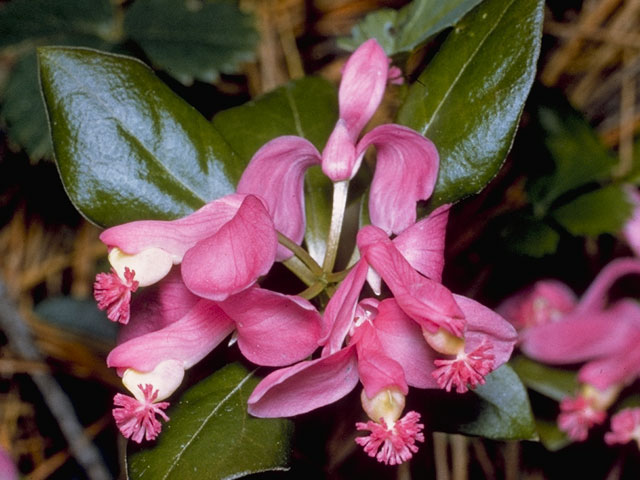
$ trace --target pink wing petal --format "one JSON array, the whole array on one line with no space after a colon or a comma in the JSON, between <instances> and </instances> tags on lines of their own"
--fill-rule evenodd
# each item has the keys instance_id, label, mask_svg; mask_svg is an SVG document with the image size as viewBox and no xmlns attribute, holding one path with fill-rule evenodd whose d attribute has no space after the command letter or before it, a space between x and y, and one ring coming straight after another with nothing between
<instances>
[{"instance_id":1,"label":"pink wing petal","mask_svg":"<svg viewBox=\"0 0 640 480\"><path fill-rule=\"evenodd\" d=\"M470 353L484 343L491 346L490 354L494 355L493 364L493 370L509 360L517 339L517 333L511 324L492 310L469 298L454 294L454 298L464 314L467 322L467 329L465 333L465 352Z\"/></svg>"},{"instance_id":2,"label":"pink wing petal","mask_svg":"<svg viewBox=\"0 0 640 480\"><path fill-rule=\"evenodd\" d=\"M157 364L165 360L174 360L182 362L185 369L189 368L203 358L217 346L221 341L233 331L235 324L215 303L207 300L200 300L185 316L162 329L143 335L134 338L117 346L107 357L107 363L108 367L132 368L141 372L148 372L154 369Z\"/></svg>"},{"instance_id":3,"label":"pink wing petal","mask_svg":"<svg viewBox=\"0 0 640 480\"><path fill-rule=\"evenodd\" d=\"M317 348L322 319L313 305L301 297L289 296L256 287L232 296L218 305L236 324L239 347L245 357L256 364L268 366L284 366L301 360L310 355Z\"/></svg>"},{"instance_id":4,"label":"pink wing petal","mask_svg":"<svg viewBox=\"0 0 640 480\"><path fill-rule=\"evenodd\" d=\"M258 277L267 273L275 260L277 245L277 235L272 221L265 207L257 197L248 194L233 218L212 235L200 241L185 254L182 264L182 277L187 287L195 294L212 300L221 301L233 294L241 291L255 283Z\"/></svg>"},{"instance_id":5,"label":"pink wing petal","mask_svg":"<svg viewBox=\"0 0 640 480\"><path fill-rule=\"evenodd\" d=\"M160 282L142 290L134 296L131 305L131 317L128 324L122 326L118 335L118 344L123 343L131 339L163 328L185 316L195 305L201 299L188 290L182 281L179 271L175 269Z\"/></svg>"},{"instance_id":6,"label":"pink wing petal","mask_svg":"<svg viewBox=\"0 0 640 480\"><path fill-rule=\"evenodd\" d=\"M394 239L393 243L413 268L427 277L437 282L441 282L444 263L445 236L450 204L438 208L425 218L407 228Z\"/></svg>"},{"instance_id":7,"label":"pink wing petal","mask_svg":"<svg viewBox=\"0 0 640 480\"><path fill-rule=\"evenodd\" d=\"M637 334L628 338L627 345L623 346L617 354L600 359L591 361L585 364L580 370L578 374L578 378L581 382L590 384L601 390L605 390L616 385L627 385L633 382L640 374L640 350L637 345L640 344L640 335Z\"/></svg>"},{"instance_id":8,"label":"pink wing petal","mask_svg":"<svg viewBox=\"0 0 640 480\"><path fill-rule=\"evenodd\" d=\"M248 410L252 415L260 417L286 417L304 413L334 402L346 395L358 384L358 376L356 356L353 347L347 347L333 354L310 361L301 362L295 365L275 371L262 380L254 390L248 401Z\"/></svg>"},{"instance_id":9,"label":"pink wing petal","mask_svg":"<svg viewBox=\"0 0 640 480\"><path fill-rule=\"evenodd\" d=\"M602 310L607 302L607 292L616 281L624 275L633 274L640 274L640 260L633 258L621 258L613 261L603 268L583 295L580 300L576 308L576 312L590 312L594 310Z\"/></svg>"},{"instance_id":10,"label":"pink wing petal","mask_svg":"<svg viewBox=\"0 0 640 480\"><path fill-rule=\"evenodd\" d=\"M361 382L365 390L367 397L372 398L382 390L386 388L398 388L404 395L408 395L408 387L402 366L395 360L389 357L384 350L381 343L378 338L375 328L369 323L365 321L357 330L352 341L356 348L358 360L358 370Z\"/></svg>"},{"instance_id":11,"label":"pink wing petal","mask_svg":"<svg viewBox=\"0 0 640 480\"><path fill-rule=\"evenodd\" d=\"M451 292L441 284L426 278L416 272L388 238L384 232L375 226L365 226L358 234L358 245L363 256L372 268L378 272L390 289L399 305L404 311L408 315L424 328L434 332L441 326L457 336L462 336L464 328L464 315L456 303Z\"/></svg>"},{"instance_id":12,"label":"pink wing petal","mask_svg":"<svg viewBox=\"0 0 640 480\"><path fill-rule=\"evenodd\" d=\"M377 150L377 159L375 173L371 185L369 200L369 211L372 224L381 228L388 234L398 234L416 222L416 202L428 199L432 194L438 174L439 160L437 150L431 141L409 128L392 124L378 126L365 135L358 145L357 156L361 156L370 145L374 145Z\"/></svg>"},{"instance_id":13,"label":"pink wing petal","mask_svg":"<svg viewBox=\"0 0 640 480\"><path fill-rule=\"evenodd\" d=\"M99 237L107 246L116 247L128 254L134 254L146 249L156 247L172 254L175 258L175 263L179 263L186 251L202 239L209 237L234 217L245 196L236 194L232 194L213 201L188 216L172 221L136 221L106 229Z\"/></svg>"},{"instance_id":14,"label":"pink wing petal","mask_svg":"<svg viewBox=\"0 0 640 480\"><path fill-rule=\"evenodd\" d=\"M305 213L303 199L303 182L306 169L315 164L320 164L320 155L315 147L305 139L293 136L281 136L267 143L257 151L242 175L237 187L237 192L243 194L256 194L265 200L274 222L276 229L297 243L301 243L305 228ZM282 260L288 258L293 254L283 246L279 246L277 259Z\"/></svg>"},{"instance_id":15,"label":"pink wing petal","mask_svg":"<svg viewBox=\"0 0 640 480\"><path fill-rule=\"evenodd\" d=\"M359 261L353 268L342 282L328 303L324 313L325 328L323 336L319 341L320 345L325 345L323 352L323 356L336 352L341 348L345 338L351 328L353 321L360 294L365 282L368 268L367 262Z\"/></svg>"},{"instance_id":16,"label":"pink wing petal","mask_svg":"<svg viewBox=\"0 0 640 480\"><path fill-rule=\"evenodd\" d=\"M364 127L371 118L381 102L386 86L388 74L389 62L385 53L375 39L370 39L361 45L350 57L344 66L342 78L339 89L340 118L344 120L353 144Z\"/></svg>"},{"instance_id":17,"label":"pink wing petal","mask_svg":"<svg viewBox=\"0 0 640 480\"><path fill-rule=\"evenodd\" d=\"M409 317L405 314L394 299L386 299L380 303L374 325L378 333L378 338L385 353L399 363L403 368L408 385L419 388L438 388L438 384L432 375L435 368L433 361L437 358L434 352L427 344L418 325Z\"/></svg>"},{"instance_id":18,"label":"pink wing petal","mask_svg":"<svg viewBox=\"0 0 640 480\"><path fill-rule=\"evenodd\" d=\"M524 353L534 359L553 364L567 364L585 361L595 358L612 355L621 350L626 343L629 336L634 334L637 328L633 318L639 318L639 312L640 308L630 301L621 301L605 312L579 313L575 311L557 322L529 328L523 333L520 347Z\"/></svg>"},{"instance_id":19,"label":"pink wing petal","mask_svg":"<svg viewBox=\"0 0 640 480\"><path fill-rule=\"evenodd\" d=\"M574 309L577 302L575 294L567 285L555 280L542 280L508 298L497 308L497 312L512 323L516 328L521 329L558 321Z\"/></svg>"}]
</instances>

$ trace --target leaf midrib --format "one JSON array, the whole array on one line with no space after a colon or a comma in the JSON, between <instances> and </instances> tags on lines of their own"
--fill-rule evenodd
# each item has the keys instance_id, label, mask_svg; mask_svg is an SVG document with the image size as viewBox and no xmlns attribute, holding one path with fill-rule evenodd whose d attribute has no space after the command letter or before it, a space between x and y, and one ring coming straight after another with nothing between
<instances>
[{"instance_id":1,"label":"leaf midrib","mask_svg":"<svg viewBox=\"0 0 640 480\"><path fill-rule=\"evenodd\" d=\"M124 124L120 121L114 111L97 95L91 89L83 89L86 95L93 98L107 111L112 115L113 120L122 130L130 135L130 137L136 139L136 143L145 151L152 160L153 163L159 165L172 178L187 191L204 204L208 202L177 177L175 173L168 169L144 143L142 143L134 133ZM64 71L67 76L75 80L74 76L58 62L56 62L59 69ZM76 85L82 86L82 84L76 81Z\"/></svg>"},{"instance_id":2,"label":"leaf midrib","mask_svg":"<svg viewBox=\"0 0 640 480\"><path fill-rule=\"evenodd\" d=\"M215 407L195 431L191 437L175 456L171 465L161 480L166 480L177 465L179 460L187 449L199 435L203 429L210 420L227 401L240 390L243 385L252 377L255 371L255 370L248 373Z\"/></svg>"},{"instance_id":3,"label":"leaf midrib","mask_svg":"<svg viewBox=\"0 0 640 480\"><path fill-rule=\"evenodd\" d=\"M460 78L466 70L469 65L484 45L487 40L493 33L506 13L511 7L514 4L515 0L511 0L492 27L478 44L477 48L473 52L464 63L458 74L452 82L434 111L430 118L426 119L420 134L425 135L432 122L437 116L441 107L447 102L448 97L456 86Z\"/></svg>"}]
</instances>

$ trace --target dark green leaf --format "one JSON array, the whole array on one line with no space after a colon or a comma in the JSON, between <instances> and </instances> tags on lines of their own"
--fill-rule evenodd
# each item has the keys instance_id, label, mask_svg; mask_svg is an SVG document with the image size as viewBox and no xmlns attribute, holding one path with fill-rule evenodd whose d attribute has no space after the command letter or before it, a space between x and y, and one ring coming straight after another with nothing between
<instances>
[{"instance_id":1,"label":"dark green leaf","mask_svg":"<svg viewBox=\"0 0 640 480\"><path fill-rule=\"evenodd\" d=\"M517 254L526 255L531 257L538 258L555 253L560 239L559 233L547 224L540 220L526 216L517 216L510 219L509 223L502 232L503 240L509 249Z\"/></svg>"},{"instance_id":2,"label":"dark green leaf","mask_svg":"<svg viewBox=\"0 0 640 480\"><path fill-rule=\"evenodd\" d=\"M554 400L559 401L568 396L574 395L578 388L577 376L575 371L566 370L542 364L521 355L510 360L510 364L525 385L529 388L541 394Z\"/></svg>"},{"instance_id":3,"label":"dark green leaf","mask_svg":"<svg viewBox=\"0 0 640 480\"><path fill-rule=\"evenodd\" d=\"M170 0L138 0L127 10L124 25L126 33L141 46L154 65L166 71L184 84L191 84L195 79L211 83L216 80L220 72L229 73L237 73L240 62L252 60L258 37L253 27L252 18L239 10L236 3L228 0L204 1Z\"/></svg>"},{"instance_id":4,"label":"dark green leaf","mask_svg":"<svg viewBox=\"0 0 640 480\"><path fill-rule=\"evenodd\" d=\"M117 324L108 320L106 314L97 308L96 303L93 299L78 299L70 297L52 297L37 304L34 310L37 315L48 322L64 329L69 330L81 335L115 344L118 329Z\"/></svg>"},{"instance_id":5,"label":"dark green leaf","mask_svg":"<svg viewBox=\"0 0 640 480\"><path fill-rule=\"evenodd\" d=\"M595 236L605 233L615 234L619 232L632 214L633 207L624 188L617 185L611 185L580 196L568 203L551 212L552 217L573 235L586 235Z\"/></svg>"},{"instance_id":6,"label":"dark green leaf","mask_svg":"<svg viewBox=\"0 0 640 480\"><path fill-rule=\"evenodd\" d=\"M336 90L332 85L323 79L312 77L308 77L290 83L244 105L221 112L214 117L213 124L222 133L241 160L241 167L236 172L235 183L239 180L243 169L257 150L269 140L282 135L295 135L306 138L321 151L337 120L338 111ZM329 227L331 211L332 182L315 166L307 174L305 181L305 195L307 222L306 239L308 249L314 259L321 261L324 255L326 238Z\"/></svg>"},{"instance_id":7,"label":"dark green leaf","mask_svg":"<svg viewBox=\"0 0 640 480\"><path fill-rule=\"evenodd\" d=\"M170 219L186 215L206 202L233 192L232 173L239 168L236 156L213 126L194 109L178 97L142 63L132 58L85 49L48 47L39 49L40 74L43 92L48 112L56 160L66 191L77 208L91 221L106 226L139 219Z\"/></svg>"},{"instance_id":8,"label":"dark green leaf","mask_svg":"<svg viewBox=\"0 0 640 480\"><path fill-rule=\"evenodd\" d=\"M572 443L572 441L567 435L567 434L559 429L556 422L549 420L536 419L536 428L542 444L550 451L557 451L567 446Z\"/></svg>"},{"instance_id":9,"label":"dark green leaf","mask_svg":"<svg viewBox=\"0 0 640 480\"><path fill-rule=\"evenodd\" d=\"M473 392L464 395L452 394L431 395L427 422L434 430L480 436L498 440L532 440L537 438L531 409L526 391L519 378L508 365L504 365L486 377L486 383L476 388Z\"/></svg>"},{"instance_id":10,"label":"dark green leaf","mask_svg":"<svg viewBox=\"0 0 640 480\"><path fill-rule=\"evenodd\" d=\"M553 174L540 180L543 186L537 185L533 197L534 203L539 203L545 209L560 195L584 184L609 178L617 160L602 144L593 129L583 117L569 106L552 108L544 106L539 108L538 117L545 134L545 144L549 151L555 164L555 170Z\"/></svg>"},{"instance_id":11,"label":"dark green leaf","mask_svg":"<svg viewBox=\"0 0 640 480\"><path fill-rule=\"evenodd\" d=\"M81 37L85 36L116 40L117 32L112 3L108 0L54 0L14 0L0 7L0 49L24 43L35 45L58 43L64 37L70 36Z\"/></svg>"},{"instance_id":12,"label":"dark green leaf","mask_svg":"<svg viewBox=\"0 0 640 480\"><path fill-rule=\"evenodd\" d=\"M534 78L540 43L543 8L543 0L486 0L462 19L449 35L440 50L410 89L407 98L398 115L399 122L419 131L434 142L440 154L440 170L434 197L434 205L450 202L479 191L490 181L500 168L510 148L525 101Z\"/></svg>"},{"instance_id":13,"label":"dark green leaf","mask_svg":"<svg viewBox=\"0 0 640 480\"><path fill-rule=\"evenodd\" d=\"M130 443L127 461L127 477L132 480L147 479L180 480L192 478L205 478L213 480L237 478L253 473L271 470L286 470L289 462L289 443L293 428L292 421L284 419L266 419L254 418L247 413L247 399L260 380L239 364L231 364L213 374L185 392L177 403L168 409L167 413L171 420L166 423L156 442L149 448L134 448Z\"/></svg>"},{"instance_id":14,"label":"dark green leaf","mask_svg":"<svg viewBox=\"0 0 640 480\"><path fill-rule=\"evenodd\" d=\"M0 107L0 116L6 125L9 137L13 142L22 147L34 162L45 157L51 157L51 146L46 114L42 100L37 71L37 60L34 52L20 58L14 66L2 95L2 103Z\"/></svg>"},{"instance_id":15,"label":"dark green leaf","mask_svg":"<svg viewBox=\"0 0 640 480\"><path fill-rule=\"evenodd\" d=\"M348 50L354 50L362 43L370 38L376 38L389 56L409 52L437 33L456 24L462 17L482 0L415 0L408 5L398 11L389 9L380 10L366 16L364 20L354 27L351 32L351 38L344 38L339 40L339 45Z\"/></svg>"}]
</instances>

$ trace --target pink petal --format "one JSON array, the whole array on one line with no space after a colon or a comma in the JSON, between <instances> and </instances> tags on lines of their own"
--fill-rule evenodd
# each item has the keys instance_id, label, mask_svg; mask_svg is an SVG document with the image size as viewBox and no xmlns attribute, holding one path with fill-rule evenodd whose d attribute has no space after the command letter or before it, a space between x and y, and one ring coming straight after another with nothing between
<instances>
[{"instance_id":1,"label":"pink petal","mask_svg":"<svg viewBox=\"0 0 640 480\"><path fill-rule=\"evenodd\" d=\"M386 355L395 360L402 366L408 385L419 388L439 388L431 373L435 370L433 362L436 357L434 352L427 344L418 325L409 317L405 314L394 299L386 299L380 303L378 313L374 325L377 331L379 340Z\"/></svg>"},{"instance_id":2,"label":"pink petal","mask_svg":"<svg viewBox=\"0 0 640 480\"><path fill-rule=\"evenodd\" d=\"M439 163L438 153L432 142L409 128L389 123L375 128L364 136L358 145L357 155L361 156L370 145L374 145L377 151L376 168L369 195L369 211L372 224L381 228L388 234L398 234L416 222L416 202L430 198L437 178Z\"/></svg>"},{"instance_id":3,"label":"pink petal","mask_svg":"<svg viewBox=\"0 0 640 480\"><path fill-rule=\"evenodd\" d=\"M434 332L441 326L457 336L462 336L464 328L464 315L456 303L451 292L439 283L426 278L416 272L388 238L384 232L375 226L365 226L358 234L358 245L363 256L372 268L378 272L390 289L399 305L406 313L425 329Z\"/></svg>"},{"instance_id":4,"label":"pink petal","mask_svg":"<svg viewBox=\"0 0 640 480\"><path fill-rule=\"evenodd\" d=\"M493 355L493 370L509 360L517 339L517 334L513 326L503 318L492 310L469 298L454 294L455 300L464 314L467 324L467 329L465 333L465 352L469 353L475 350L484 343L491 346L490 354Z\"/></svg>"},{"instance_id":5,"label":"pink petal","mask_svg":"<svg viewBox=\"0 0 640 480\"><path fill-rule=\"evenodd\" d=\"M303 182L306 169L315 164L320 164L320 155L315 147L305 139L293 136L281 136L267 143L258 150L243 173L237 187L237 192L243 194L256 194L265 200L274 222L276 229L295 242L300 244L303 238L305 227L305 213L303 199ZM283 246L278 246L277 260L284 260L293 254Z\"/></svg>"},{"instance_id":6,"label":"pink petal","mask_svg":"<svg viewBox=\"0 0 640 480\"><path fill-rule=\"evenodd\" d=\"M352 340L356 347L358 362L358 372L367 397L372 398L385 388L396 388L401 391L403 395L408 395L408 387L402 366L395 360L391 358L385 353L379 340L375 329L370 323L364 322L358 329Z\"/></svg>"},{"instance_id":7,"label":"pink petal","mask_svg":"<svg viewBox=\"0 0 640 480\"><path fill-rule=\"evenodd\" d=\"M174 263L179 263L187 250L203 239L209 237L234 217L245 196L236 194L232 194L213 201L188 216L172 221L157 221L149 220L132 222L107 229L100 235L100 239L107 245L111 247L116 247L128 254L135 254L152 247L159 248L174 255Z\"/></svg>"},{"instance_id":8,"label":"pink petal","mask_svg":"<svg viewBox=\"0 0 640 480\"><path fill-rule=\"evenodd\" d=\"M213 234L199 242L185 254L182 264L182 277L187 287L195 294L212 300L221 301L233 294L241 291L255 283L258 277L267 273L275 260L277 245L277 235L272 221L265 207L257 197L248 194L234 217Z\"/></svg>"},{"instance_id":9,"label":"pink petal","mask_svg":"<svg viewBox=\"0 0 640 480\"><path fill-rule=\"evenodd\" d=\"M244 356L254 363L267 366L283 366L299 361L312 354L317 347L321 328L322 318L313 305L301 297L285 295L256 287L232 296L218 305L236 324L238 345Z\"/></svg>"},{"instance_id":10,"label":"pink petal","mask_svg":"<svg viewBox=\"0 0 640 480\"><path fill-rule=\"evenodd\" d=\"M578 374L578 378L581 382L589 384L601 390L605 390L616 385L628 385L637 379L640 375L640 350L638 346L640 343L640 336L637 332L635 336L629 337L627 344L621 348L617 354L600 359L591 361L585 364L580 370Z\"/></svg>"},{"instance_id":11,"label":"pink petal","mask_svg":"<svg viewBox=\"0 0 640 480\"><path fill-rule=\"evenodd\" d=\"M437 282L441 282L444 263L445 235L450 205L446 204L433 211L429 216L410 226L393 239L393 243L412 267L425 276Z\"/></svg>"},{"instance_id":12,"label":"pink petal","mask_svg":"<svg viewBox=\"0 0 640 480\"><path fill-rule=\"evenodd\" d=\"M325 345L323 352L323 356L337 352L341 348L345 338L352 326L357 305L360 294L365 282L368 269L367 263L363 261L359 261L353 268L342 282L328 303L324 313L325 328L323 336L319 340L319 345Z\"/></svg>"},{"instance_id":13,"label":"pink petal","mask_svg":"<svg viewBox=\"0 0 640 480\"><path fill-rule=\"evenodd\" d=\"M310 361L301 362L292 366L274 371L260 382L248 399L248 410L252 415L260 417L286 417L304 413L334 402L346 395L358 384L358 376L356 356L353 347L347 347L333 354Z\"/></svg>"},{"instance_id":14,"label":"pink petal","mask_svg":"<svg viewBox=\"0 0 640 480\"><path fill-rule=\"evenodd\" d=\"M544 362L555 364L567 364L585 361L595 358L615 354L626 344L628 338L636 331L637 327L634 323L634 318L639 318L640 308L630 301L621 301L605 312L580 313L576 312L567 315L560 321L527 329L522 336L520 348L530 357Z\"/></svg>"},{"instance_id":15,"label":"pink petal","mask_svg":"<svg viewBox=\"0 0 640 480\"><path fill-rule=\"evenodd\" d=\"M118 336L118 344L123 343L131 339L163 328L185 316L195 305L200 299L188 290L182 281L179 270L174 270L159 283L142 290L133 298L131 305L131 318L128 324L120 329Z\"/></svg>"},{"instance_id":16,"label":"pink petal","mask_svg":"<svg viewBox=\"0 0 640 480\"><path fill-rule=\"evenodd\" d=\"M576 308L576 312L587 312L603 309L607 302L607 292L616 281L623 276L634 273L640 275L640 260L633 258L621 258L613 261L606 265L597 276L582 297Z\"/></svg>"},{"instance_id":17,"label":"pink petal","mask_svg":"<svg viewBox=\"0 0 640 480\"><path fill-rule=\"evenodd\" d=\"M215 303L205 300L200 300L185 316L162 329L133 338L117 346L107 357L107 363L108 367L131 368L141 372L148 372L154 369L158 363L167 360L181 361L185 369L189 368L203 358L217 346L221 341L233 331L235 324Z\"/></svg>"},{"instance_id":18,"label":"pink petal","mask_svg":"<svg viewBox=\"0 0 640 480\"><path fill-rule=\"evenodd\" d=\"M12 459L9 455L4 449L5 448L0 447L0 477L4 480L18 480L19 478L17 469Z\"/></svg>"},{"instance_id":19,"label":"pink petal","mask_svg":"<svg viewBox=\"0 0 640 480\"><path fill-rule=\"evenodd\" d=\"M364 127L371 118L381 102L386 86L389 64L387 56L375 39L370 39L361 45L350 57L344 67L339 93L340 118L344 120L353 144Z\"/></svg>"},{"instance_id":20,"label":"pink petal","mask_svg":"<svg viewBox=\"0 0 640 480\"><path fill-rule=\"evenodd\" d=\"M521 329L558 321L574 309L577 302L575 295L569 287L557 280L542 280L506 299L497 309L498 313L511 322L516 328Z\"/></svg>"},{"instance_id":21,"label":"pink petal","mask_svg":"<svg viewBox=\"0 0 640 480\"><path fill-rule=\"evenodd\" d=\"M324 174L334 182L349 180L356 174L364 155L357 155L354 141L351 137L344 119L339 119L332 132L322 153L322 169Z\"/></svg>"}]
</instances>

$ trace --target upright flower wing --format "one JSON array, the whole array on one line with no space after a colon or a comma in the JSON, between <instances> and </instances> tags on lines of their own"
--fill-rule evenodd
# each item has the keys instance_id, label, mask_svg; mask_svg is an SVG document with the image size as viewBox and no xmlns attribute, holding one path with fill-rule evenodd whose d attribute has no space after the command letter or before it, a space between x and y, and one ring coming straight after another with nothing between
<instances>
[{"instance_id":1,"label":"upright flower wing","mask_svg":"<svg viewBox=\"0 0 640 480\"><path fill-rule=\"evenodd\" d=\"M604 309L607 302L607 292L616 281L623 276L630 274L640 274L640 259L632 258L621 258L613 261L608 264L602 269L581 298L576 308L576 312L590 312Z\"/></svg>"},{"instance_id":2,"label":"upright flower wing","mask_svg":"<svg viewBox=\"0 0 640 480\"><path fill-rule=\"evenodd\" d=\"M299 361L312 354L317 347L321 329L322 320L320 315L311 303L300 297L286 295L255 287L232 296L218 305L236 323L238 346L245 357L256 364L268 366L283 366Z\"/></svg>"},{"instance_id":3,"label":"upright flower wing","mask_svg":"<svg viewBox=\"0 0 640 480\"><path fill-rule=\"evenodd\" d=\"M319 152L310 142L302 138L293 136L282 136L270 141L260 148L253 157L242 175L237 187L237 192L243 194L253 194L258 195L265 200L277 230L299 244L304 236L305 222L305 212L303 200L303 188L304 174L309 167L321 162ZM284 260L293 254L283 246L278 246L277 260Z\"/></svg>"},{"instance_id":4,"label":"upright flower wing","mask_svg":"<svg viewBox=\"0 0 640 480\"><path fill-rule=\"evenodd\" d=\"M273 222L263 203L254 195L247 195L233 217L212 234L196 243L184 256L182 263L182 277L187 287L195 294L211 300L221 301L233 294L241 291L255 283L259 276L266 274L270 269L275 259L277 247L277 237Z\"/></svg>"},{"instance_id":5,"label":"upright flower wing","mask_svg":"<svg viewBox=\"0 0 640 480\"><path fill-rule=\"evenodd\" d=\"M446 204L436 209L428 216L409 227L393 239L393 243L403 256L413 268L425 276L437 282L441 282L444 263L445 236L450 204Z\"/></svg>"},{"instance_id":6,"label":"upright flower wing","mask_svg":"<svg viewBox=\"0 0 640 480\"><path fill-rule=\"evenodd\" d=\"M369 211L372 224L382 229L388 234L398 234L416 222L416 202L430 198L433 191L437 177L439 162L437 150L432 142L409 128L388 123L375 128L365 135L358 144L356 156L360 157L371 144L377 149L377 159L375 172L369 195Z\"/></svg>"},{"instance_id":7,"label":"upright flower wing","mask_svg":"<svg viewBox=\"0 0 640 480\"><path fill-rule=\"evenodd\" d=\"M248 409L251 414L260 417L286 417L305 413L334 402L351 392L358 382L358 375L356 353L354 347L350 346L330 355L321 357L315 360L301 362L293 366L277 370L273 372L262 380L254 390L248 400Z\"/></svg>"}]
</instances>

